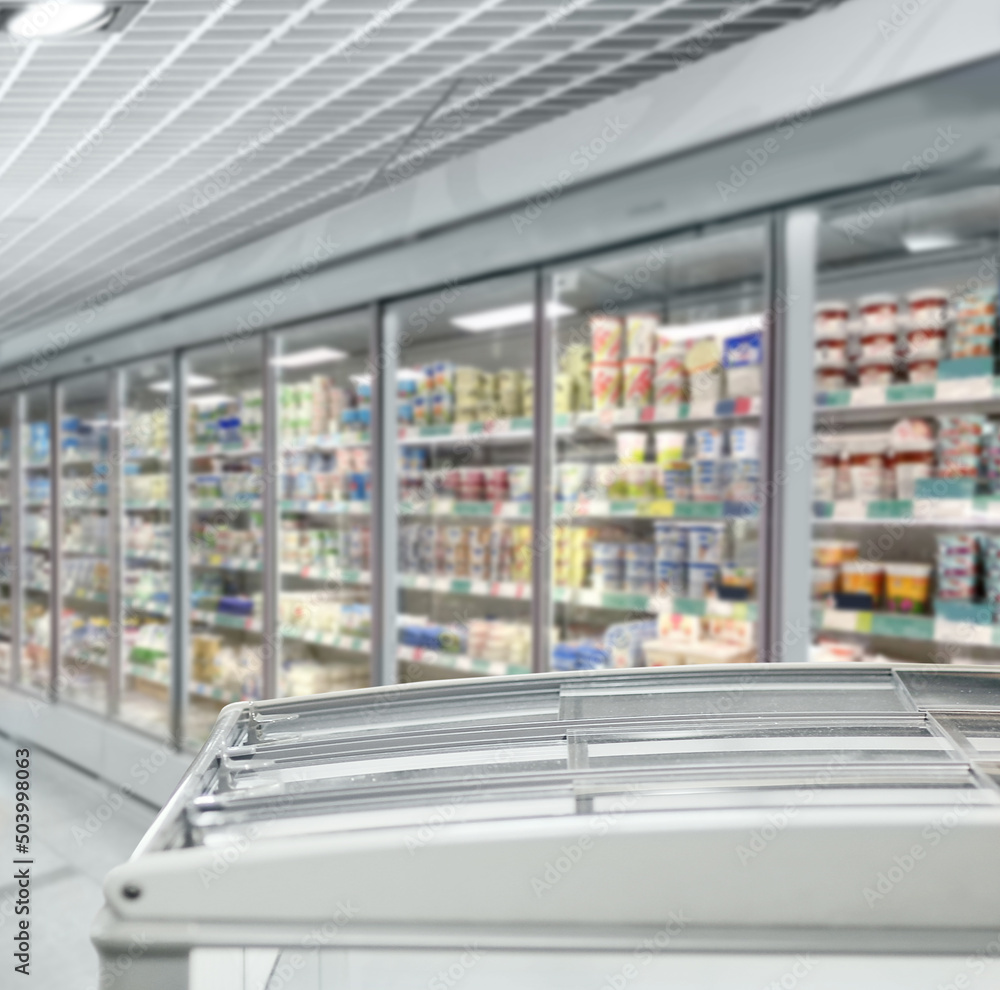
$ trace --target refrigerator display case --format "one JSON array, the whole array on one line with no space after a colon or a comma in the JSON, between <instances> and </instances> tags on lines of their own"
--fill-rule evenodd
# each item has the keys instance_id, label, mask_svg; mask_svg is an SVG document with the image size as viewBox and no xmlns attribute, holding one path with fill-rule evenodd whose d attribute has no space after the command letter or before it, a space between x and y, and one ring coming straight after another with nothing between
<instances>
[{"instance_id":1,"label":"refrigerator display case","mask_svg":"<svg viewBox=\"0 0 1000 990\"><path fill-rule=\"evenodd\" d=\"M398 421L398 628L400 669L403 680L482 673L501 674L531 670L531 580L535 551L532 527L532 479L535 312L535 278L526 274L465 285L455 285L389 306L384 318L397 345L395 403Z\"/></svg>"},{"instance_id":2,"label":"refrigerator display case","mask_svg":"<svg viewBox=\"0 0 1000 990\"><path fill-rule=\"evenodd\" d=\"M22 639L19 672L20 686L39 692L48 693L52 682L51 647L53 641L52 579L53 547L51 528L51 481L53 460L51 438L52 393L49 387L39 387L21 394L22 417L20 462L22 470L20 536L23 566L22 595Z\"/></svg>"},{"instance_id":3,"label":"refrigerator display case","mask_svg":"<svg viewBox=\"0 0 1000 990\"><path fill-rule=\"evenodd\" d=\"M122 685L119 715L124 722L160 737L169 736L169 694L171 683L171 601L173 514L173 481L171 447L171 416L174 392L170 359L160 359L129 366L122 370L121 470L118 478L121 486L121 585L123 624Z\"/></svg>"},{"instance_id":4,"label":"refrigerator display case","mask_svg":"<svg viewBox=\"0 0 1000 990\"><path fill-rule=\"evenodd\" d=\"M101 713L107 712L112 622L108 611L111 576L109 501L110 435L108 399L111 380L107 372L68 380L57 388L59 433L58 548L60 563L60 634L57 690L60 697Z\"/></svg>"},{"instance_id":5,"label":"refrigerator display case","mask_svg":"<svg viewBox=\"0 0 1000 990\"><path fill-rule=\"evenodd\" d=\"M1000 218L1000 187L991 184L900 201L887 208L868 200L833 203L825 210L819 243L816 319L816 433L814 459L813 621L816 659L906 659L936 662L996 662L1000 657L1000 395L998 388L996 320Z\"/></svg>"},{"instance_id":6,"label":"refrigerator display case","mask_svg":"<svg viewBox=\"0 0 1000 990\"><path fill-rule=\"evenodd\" d=\"M278 617L281 659L278 692L285 697L368 686L371 645L371 378L369 364L373 311L364 310L277 333L270 363L276 378L280 478L277 496L280 508Z\"/></svg>"},{"instance_id":7,"label":"refrigerator display case","mask_svg":"<svg viewBox=\"0 0 1000 990\"><path fill-rule=\"evenodd\" d=\"M14 564L15 557L13 545L14 479L12 475L12 427L16 396L0 396L0 680L8 682L12 673L12 655L14 631L13 599L17 586L17 576Z\"/></svg>"},{"instance_id":8,"label":"refrigerator display case","mask_svg":"<svg viewBox=\"0 0 1000 990\"><path fill-rule=\"evenodd\" d=\"M986 990L1000 977L995 938L1000 923L997 762L1000 751L1000 675L958 667L762 664L751 668L606 671L419 684L323 697L231 706L129 862L110 871L94 936L104 969L122 990L232 987L371 988L448 985L443 976L477 987L667 986L751 990L770 985L935 990L947 984ZM144 947L125 968L117 963L138 936Z\"/></svg>"},{"instance_id":9,"label":"refrigerator display case","mask_svg":"<svg viewBox=\"0 0 1000 990\"><path fill-rule=\"evenodd\" d=\"M554 669L751 660L756 658L759 557L758 493L761 477L761 409L766 335L764 330L766 229L754 226L688 238L655 241L554 269L548 274L554 333L553 601L558 635L551 654Z\"/></svg>"},{"instance_id":10,"label":"refrigerator display case","mask_svg":"<svg viewBox=\"0 0 1000 990\"><path fill-rule=\"evenodd\" d=\"M222 705L237 700L260 697L265 657L263 637L263 357L261 337L253 336L195 350L185 355L185 392L187 396L187 449L190 616L190 681L188 685L186 738L199 744L205 739Z\"/></svg>"}]
</instances>

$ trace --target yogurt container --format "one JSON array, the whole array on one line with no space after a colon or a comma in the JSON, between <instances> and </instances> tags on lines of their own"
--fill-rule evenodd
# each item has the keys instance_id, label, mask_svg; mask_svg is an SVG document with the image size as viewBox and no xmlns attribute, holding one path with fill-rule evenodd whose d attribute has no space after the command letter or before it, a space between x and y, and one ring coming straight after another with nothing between
<instances>
[{"instance_id":1,"label":"yogurt container","mask_svg":"<svg viewBox=\"0 0 1000 990\"><path fill-rule=\"evenodd\" d=\"M652 404L653 394L653 367L654 363L652 357L628 357L624 363L624 399L623 403L626 408L641 408Z\"/></svg>"},{"instance_id":2,"label":"yogurt container","mask_svg":"<svg viewBox=\"0 0 1000 990\"><path fill-rule=\"evenodd\" d=\"M914 439L899 443L894 443L891 458L891 465L895 486L896 498L911 500L915 498L916 483L918 479L930 478L933 474L935 458L935 444L933 440L922 440Z\"/></svg>"},{"instance_id":3,"label":"yogurt container","mask_svg":"<svg viewBox=\"0 0 1000 990\"><path fill-rule=\"evenodd\" d=\"M931 565L916 563L885 563L885 597L888 610L913 614L923 614L927 612L930 595Z\"/></svg>"},{"instance_id":4,"label":"yogurt container","mask_svg":"<svg viewBox=\"0 0 1000 990\"><path fill-rule=\"evenodd\" d=\"M730 453L733 458L740 459L750 458L755 459L759 457L759 428L750 426L732 427L729 432L730 448Z\"/></svg>"},{"instance_id":5,"label":"yogurt container","mask_svg":"<svg viewBox=\"0 0 1000 990\"><path fill-rule=\"evenodd\" d=\"M845 444L845 455L848 467L852 498L863 501L881 499L886 492L886 455L888 444L886 439L874 438L853 438Z\"/></svg>"},{"instance_id":6,"label":"yogurt container","mask_svg":"<svg viewBox=\"0 0 1000 990\"><path fill-rule=\"evenodd\" d=\"M912 358L923 356L941 358L945 357L947 342L947 330L944 326L940 328L912 328L907 331L906 339L907 345L907 354Z\"/></svg>"},{"instance_id":7,"label":"yogurt container","mask_svg":"<svg viewBox=\"0 0 1000 990\"><path fill-rule=\"evenodd\" d=\"M894 335L896 331L899 306L897 297L891 294L877 293L864 296L858 300L858 308L862 322L862 334L872 331L888 331Z\"/></svg>"},{"instance_id":8,"label":"yogurt container","mask_svg":"<svg viewBox=\"0 0 1000 990\"><path fill-rule=\"evenodd\" d=\"M694 564L717 564L721 562L723 555L724 529L720 526L697 525L689 527L687 531L688 549L688 562Z\"/></svg>"},{"instance_id":9,"label":"yogurt container","mask_svg":"<svg viewBox=\"0 0 1000 990\"><path fill-rule=\"evenodd\" d=\"M894 359L897 348L897 336L894 329L876 329L863 330L859 340L860 348L860 356L862 360L874 358L883 358Z\"/></svg>"},{"instance_id":10,"label":"yogurt container","mask_svg":"<svg viewBox=\"0 0 1000 990\"><path fill-rule=\"evenodd\" d=\"M936 288L926 288L911 292L907 296L911 328L939 328L943 329L947 328L948 310L950 295L947 290Z\"/></svg>"},{"instance_id":11,"label":"yogurt container","mask_svg":"<svg viewBox=\"0 0 1000 990\"><path fill-rule=\"evenodd\" d=\"M828 332L820 337L818 333L814 344L815 352L815 362L817 366L825 364L835 364L844 365L847 361L848 340L846 330L842 330L838 333Z\"/></svg>"},{"instance_id":12,"label":"yogurt container","mask_svg":"<svg viewBox=\"0 0 1000 990\"><path fill-rule=\"evenodd\" d=\"M696 460L692 466L692 496L694 501L714 501L720 499L723 481L722 473L722 462L718 460Z\"/></svg>"},{"instance_id":13,"label":"yogurt container","mask_svg":"<svg viewBox=\"0 0 1000 990\"><path fill-rule=\"evenodd\" d=\"M894 357L892 353L882 356L867 356L860 359L858 366L858 381L863 386L887 386L893 383L894 377Z\"/></svg>"},{"instance_id":14,"label":"yogurt container","mask_svg":"<svg viewBox=\"0 0 1000 990\"><path fill-rule=\"evenodd\" d=\"M907 361L907 373L910 382L916 384L936 382L938 377L939 356L922 355L918 356L911 354Z\"/></svg>"},{"instance_id":15,"label":"yogurt container","mask_svg":"<svg viewBox=\"0 0 1000 990\"><path fill-rule=\"evenodd\" d=\"M620 362L594 361L591 370L593 410L598 411L617 408L621 405L622 389L622 368Z\"/></svg>"},{"instance_id":16,"label":"yogurt container","mask_svg":"<svg viewBox=\"0 0 1000 990\"><path fill-rule=\"evenodd\" d=\"M817 367L815 373L815 383L817 391L821 392L842 390L848 386L848 369L846 363L827 363Z\"/></svg>"},{"instance_id":17,"label":"yogurt container","mask_svg":"<svg viewBox=\"0 0 1000 990\"><path fill-rule=\"evenodd\" d=\"M685 563L672 561L658 560L656 564L657 592L662 595L683 596L687 593L687 569Z\"/></svg>"},{"instance_id":18,"label":"yogurt container","mask_svg":"<svg viewBox=\"0 0 1000 990\"><path fill-rule=\"evenodd\" d=\"M655 353L657 340L656 334L660 324L660 319L658 315L650 313L633 313L626 316L626 327L627 357L632 358L643 358L652 359Z\"/></svg>"},{"instance_id":19,"label":"yogurt container","mask_svg":"<svg viewBox=\"0 0 1000 990\"><path fill-rule=\"evenodd\" d=\"M683 461L687 443L687 433L683 431L663 430L657 430L654 435L656 451L657 464L664 468L676 462Z\"/></svg>"},{"instance_id":20,"label":"yogurt container","mask_svg":"<svg viewBox=\"0 0 1000 990\"><path fill-rule=\"evenodd\" d=\"M662 484L665 498L674 501L690 501L692 497L692 469L689 463L676 462L662 472Z\"/></svg>"},{"instance_id":21,"label":"yogurt container","mask_svg":"<svg viewBox=\"0 0 1000 990\"><path fill-rule=\"evenodd\" d=\"M593 356L595 364L604 363L619 363L624 356L622 352L623 334L622 320L618 317L597 314L591 316L589 322Z\"/></svg>"},{"instance_id":22,"label":"yogurt container","mask_svg":"<svg viewBox=\"0 0 1000 990\"><path fill-rule=\"evenodd\" d=\"M714 594L717 584L719 572L719 565L708 563L701 564L688 564L687 571L688 595L695 599L704 599Z\"/></svg>"},{"instance_id":23,"label":"yogurt container","mask_svg":"<svg viewBox=\"0 0 1000 990\"><path fill-rule=\"evenodd\" d=\"M846 338L846 334L850 308L847 302L835 300L829 300L816 303L814 311L815 315L814 320L816 339L829 339Z\"/></svg>"},{"instance_id":24,"label":"yogurt container","mask_svg":"<svg viewBox=\"0 0 1000 990\"><path fill-rule=\"evenodd\" d=\"M866 595L871 598L873 606L878 606L882 598L885 572L882 565L868 561L858 560L845 562L841 566L841 573L840 577L841 589L844 593Z\"/></svg>"},{"instance_id":25,"label":"yogurt container","mask_svg":"<svg viewBox=\"0 0 1000 990\"><path fill-rule=\"evenodd\" d=\"M837 587L838 569L834 567L812 567L811 572L811 598L816 599L825 599L835 594Z\"/></svg>"},{"instance_id":26,"label":"yogurt container","mask_svg":"<svg viewBox=\"0 0 1000 990\"><path fill-rule=\"evenodd\" d=\"M700 461L709 460L716 460L722 457L722 443L723 435L721 430L713 427L705 427L694 431L695 458Z\"/></svg>"},{"instance_id":27,"label":"yogurt container","mask_svg":"<svg viewBox=\"0 0 1000 990\"><path fill-rule=\"evenodd\" d=\"M615 435L618 459L619 463L644 463L647 441L647 434L643 431L620 430Z\"/></svg>"}]
</instances>

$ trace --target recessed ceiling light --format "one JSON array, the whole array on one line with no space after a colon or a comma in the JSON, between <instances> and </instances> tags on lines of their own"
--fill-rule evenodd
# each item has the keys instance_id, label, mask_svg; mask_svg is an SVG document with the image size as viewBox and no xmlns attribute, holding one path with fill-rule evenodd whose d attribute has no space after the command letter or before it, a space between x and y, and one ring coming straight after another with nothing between
<instances>
[{"instance_id":1,"label":"recessed ceiling light","mask_svg":"<svg viewBox=\"0 0 1000 990\"><path fill-rule=\"evenodd\" d=\"M958 246L960 239L949 233L912 233L903 236L902 241L907 250L911 253L919 253L946 249Z\"/></svg>"},{"instance_id":2,"label":"recessed ceiling light","mask_svg":"<svg viewBox=\"0 0 1000 990\"><path fill-rule=\"evenodd\" d=\"M298 368L341 361L349 356L346 352L325 346L320 346L293 353L272 358L271 362L275 367Z\"/></svg>"},{"instance_id":3,"label":"recessed ceiling light","mask_svg":"<svg viewBox=\"0 0 1000 990\"><path fill-rule=\"evenodd\" d=\"M194 373L190 373L187 377L187 385L188 389L202 388L216 384L216 379L208 376L201 375ZM153 383L148 386L150 390L166 393L172 391L172 381L168 379Z\"/></svg>"},{"instance_id":4,"label":"recessed ceiling light","mask_svg":"<svg viewBox=\"0 0 1000 990\"><path fill-rule=\"evenodd\" d=\"M530 324L534 318L534 306L530 303L522 303L454 317L450 321L455 327L472 332L482 332L506 327ZM545 314L547 318L553 319L574 314L575 310L559 302L550 301L545 304Z\"/></svg>"},{"instance_id":5,"label":"recessed ceiling light","mask_svg":"<svg viewBox=\"0 0 1000 990\"><path fill-rule=\"evenodd\" d=\"M45 0L45 2L32 3L11 14L5 25L7 33L22 41L33 41L48 38L72 36L98 30L107 25L115 11L105 3L68 3L63 0Z\"/></svg>"}]
</instances>

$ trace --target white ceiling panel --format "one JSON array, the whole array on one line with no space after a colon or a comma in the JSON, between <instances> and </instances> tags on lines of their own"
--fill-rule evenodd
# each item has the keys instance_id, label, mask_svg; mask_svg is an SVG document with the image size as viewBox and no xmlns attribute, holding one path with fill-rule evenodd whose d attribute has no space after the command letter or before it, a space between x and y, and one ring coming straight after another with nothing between
<instances>
[{"instance_id":1,"label":"white ceiling panel","mask_svg":"<svg viewBox=\"0 0 1000 990\"><path fill-rule=\"evenodd\" d=\"M409 175L590 103L815 11L825 0L391 0L147 0L123 30L26 45L0 35L0 337L12 334L121 283L114 273L125 272L129 289L403 179Z\"/></svg>"}]
</instances>

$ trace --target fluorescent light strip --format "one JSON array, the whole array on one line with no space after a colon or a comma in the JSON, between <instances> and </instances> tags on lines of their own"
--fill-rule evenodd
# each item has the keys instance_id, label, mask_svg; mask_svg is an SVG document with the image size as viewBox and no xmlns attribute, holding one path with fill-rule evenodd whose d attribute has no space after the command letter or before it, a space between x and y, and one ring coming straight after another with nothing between
<instances>
[{"instance_id":1,"label":"fluorescent light strip","mask_svg":"<svg viewBox=\"0 0 1000 990\"><path fill-rule=\"evenodd\" d=\"M273 358L271 362L274 366L286 368L299 368L335 362L345 360L349 356L346 352L332 348L321 346Z\"/></svg>"},{"instance_id":2,"label":"fluorescent light strip","mask_svg":"<svg viewBox=\"0 0 1000 990\"><path fill-rule=\"evenodd\" d=\"M187 376L187 387L190 389L207 387L217 384L216 379L208 376L192 373ZM166 379L149 384L149 389L153 391L166 393L172 391L172 380Z\"/></svg>"},{"instance_id":3,"label":"fluorescent light strip","mask_svg":"<svg viewBox=\"0 0 1000 990\"><path fill-rule=\"evenodd\" d=\"M534 320L534 305L529 302L477 312L451 318L450 322L456 327L471 332L483 332L513 326L528 325ZM545 316L549 319L555 319L575 313L574 309L556 301L550 301L545 304Z\"/></svg>"},{"instance_id":4,"label":"fluorescent light strip","mask_svg":"<svg viewBox=\"0 0 1000 990\"><path fill-rule=\"evenodd\" d=\"M688 340L711 336L723 339L763 329L764 313L754 313L737 317L686 324L668 324L661 327L660 331L670 335L674 340Z\"/></svg>"},{"instance_id":5,"label":"fluorescent light strip","mask_svg":"<svg viewBox=\"0 0 1000 990\"><path fill-rule=\"evenodd\" d=\"M902 241L907 250L911 253L920 253L946 249L955 247L959 245L960 239L950 233L913 233L902 236Z\"/></svg>"},{"instance_id":6,"label":"fluorescent light strip","mask_svg":"<svg viewBox=\"0 0 1000 990\"><path fill-rule=\"evenodd\" d=\"M220 405L235 401L233 396L220 393L211 393L202 395L189 397L190 404L198 406L209 407L215 405Z\"/></svg>"}]
</instances>

